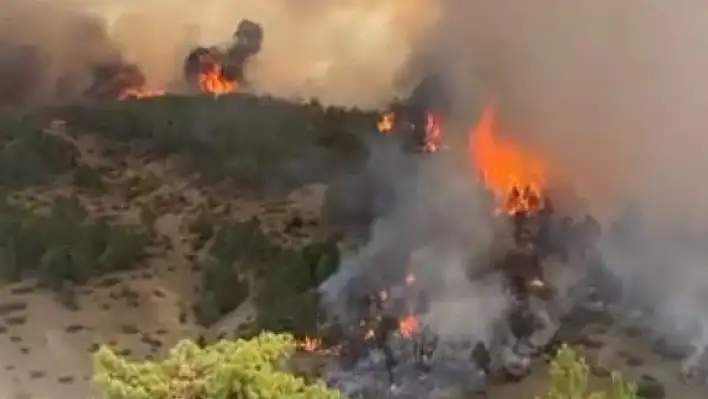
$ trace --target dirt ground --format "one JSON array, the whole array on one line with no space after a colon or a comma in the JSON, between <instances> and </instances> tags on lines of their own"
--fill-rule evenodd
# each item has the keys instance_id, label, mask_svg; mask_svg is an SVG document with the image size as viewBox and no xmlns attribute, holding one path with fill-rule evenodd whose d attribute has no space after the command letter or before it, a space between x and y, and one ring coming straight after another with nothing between
<instances>
[{"instance_id":1,"label":"dirt ground","mask_svg":"<svg viewBox=\"0 0 708 399\"><path fill-rule=\"evenodd\" d=\"M75 311L61 304L66 300L34 281L0 285L0 398L74 399L91 397L91 352L101 344L107 344L137 358L160 356L182 338L192 338L204 333L194 319L191 307L196 298L200 276L199 261L205 256L204 251L193 249L193 238L188 228L203 206L222 216L243 220L258 216L266 229L279 229L295 213L306 218L319 211L323 187L305 187L292 193L291 197L271 203L235 198L213 200L217 195L196 188L183 178L171 173L167 162L129 157L121 160L122 165L108 174L108 180L119 185L123 181L148 174L157 176L160 185L145 195L127 198L115 190L96 196L80 192L63 181L50 186L20 192L12 196L12 202L37 209L37 204L49 204L54 197L73 195L95 216L109 214L125 221L139 223L141 207L150 202L163 204L153 226L157 241L148 248L149 258L134 271L105 276L75 290ZM85 135L75 141L81 153L83 162L94 167L109 166L100 155L102 145Z\"/></svg>"}]
</instances>

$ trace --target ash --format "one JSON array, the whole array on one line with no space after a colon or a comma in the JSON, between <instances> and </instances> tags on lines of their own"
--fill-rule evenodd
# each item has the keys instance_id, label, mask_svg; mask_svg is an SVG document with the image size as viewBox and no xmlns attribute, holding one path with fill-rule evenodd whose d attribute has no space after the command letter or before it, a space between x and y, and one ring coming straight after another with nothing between
<instances>
[{"instance_id":1,"label":"ash","mask_svg":"<svg viewBox=\"0 0 708 399\"><path fill-rule=\"evenodd\" d=\"M397 360L396 365L391 367L387 359L387 354L381 349L373 348L362 358L349 367L336 367L329 371L325 378L328 384L338 389L351 398L436 398L452 396L457 393L483 391L485 386L484 372L470 361L469 357L460 354L469 353L469 343L449 343L441 344L430 358L420 355L420 349L427 344L425 334L413 339L404 338L394 333L389 343L392 352ZM433 337L429 334L428 341Z\"/></svg>"},{"instance_id":2,"label":"ash","mask_svg":"<svg viewBox=\"0 0 708 399\"><path fill-rule=\"evenodd\" d=\"M434 304L457 299L447 283L440 283L442 293L426 271L440 274L435 257L425 262L421 274L424 285L410 277L416 273L412 269L414 255L419 247L392 233L390 240L374 240L353 259L344 260L341 271L319 287L339 319L336 323L343 332L335 341L340 343L340 362L323 373L326 382L352 398L433 398L458 397L466 393L486 391L487 385L501 376L508 381L517 381L529 375L534 358L552 354L558 343L583 339L584 327L590 324L613 324L627 312L622 284L605 265L597 248L602 228L590 214L577 219L557 214L548 198L537 198L531 190L514 190L506 208L517 211L499 217L500 233L489 243L492 248L480 258L476 252L470 261L461 265L468 284L462 290L475 291L477 311L461 300L459 307L451 309L448 302L438 310ZM681 374L685 383L692 385L704 384L708 373L708 322L704 321L687 336L689 351L682 354ZM455 338L441 336L439 317L447 317L451 314L466 331ZM492 296L483 290L497 285L503 304L492 303ZM417 321L412 333L406 333L405 322L412 315Z\"/></svg>"}]
</instances>

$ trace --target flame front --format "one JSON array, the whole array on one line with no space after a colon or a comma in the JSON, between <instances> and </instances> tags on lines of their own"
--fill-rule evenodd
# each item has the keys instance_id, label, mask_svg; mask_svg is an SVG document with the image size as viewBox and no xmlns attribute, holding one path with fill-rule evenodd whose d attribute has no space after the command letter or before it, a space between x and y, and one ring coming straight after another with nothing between
<instances>
[{"instance_id":1,"label":"flame front","mask_svg":"<svg viewBox=\"0 0 708 399\"><path fill-rule=\"evenodd\" d=\"M142 88L131 87L123 89L118 96L118 100L140 99L147 98L162 96L165 94L165 90Z\"/></svg>"},{"instance_id":2,"label":"flame front","mask_svg":"<svg viewBox=\"0 0 708 399\"><path fill-rule=\"evenodd\" d=\"M500 205L500 211L511 214L521 211L525 212L538 210L541 206L542 200L542 192L547 186L547 167L542 160L516 143L502 136L495 106L489 104L483 111L477 125L471 133L470 142L470 149L475 168L480 174L483 182L498 198Z\"/></svg>"}]
</instances>

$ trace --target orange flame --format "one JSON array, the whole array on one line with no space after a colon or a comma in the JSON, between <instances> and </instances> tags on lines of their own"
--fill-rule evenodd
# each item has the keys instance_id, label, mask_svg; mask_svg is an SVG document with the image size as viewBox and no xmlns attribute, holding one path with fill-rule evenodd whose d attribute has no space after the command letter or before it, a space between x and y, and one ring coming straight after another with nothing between
<instances>
[{"instance_id":1,"label":"orange flame","mask_svg":"<svg viewBox=\"0 0 708 399\"><path fill-rule=\"evenodd\" d=\"M483 111L481 117L470 138L470 148L476 170L480 172L483 182L497 197L501 203L499 211L511 214L521 211L536 211L541 207L542 193L547 184L547 167L541 159L509 140L500 136L499 126L496 109L493 105L489 105Z\"/></svg>"},{"instance_id":2,"label":"orange flame","mask_svg":"<svg viewBox=\"0 0 708 399\"><path fill-rule=\"evenodd\" d=\"M399 320L399 332L403 338L411 338L419 331L420 327L420 323L418 319L415 315L409 315Z\"/></svg>"},{"instance_id":3,"label":"orange flame","mask_svg":"<svg viewBox=\"0 0 708 399\"><path fill-rule=\"evenodd\" d=\"M236 82L225 79L222 74L222 66L216 63L214 63L199 75L198 82L199 87L203 92L215 95L222 95L235 92L238 88Z\"/></svg>"},{"instance_id":4,"label":"orange flame","mask_svg":"<svg viewBox=\"0 0 708 399\"><path fill-rule=\"evenodd\" d=\"M395 114L392 112L386 112L380 116L380 118L377 124L378 131L384 135L390 133L393 129L395 125Z\"/></svg>"},{"instance_id":5,"label":"orange flame","mask_svg":"<svg viewBox=\"0 0 708 399\"><path fill-rule=\"evenodd\" d=\"M318 338L305 337L303 341L298 343L298 349L308 352L314 352L319 350L322 346L322 340Z\"/></svg>"},{"instance_id":6,"label":"orange flame","mask_svg":"<svg viewBox=\"0 0 708 399\"><path fill-rule=\"evenodd\" d=\"M155 97L161 96L165 94L164 90L153 89L139 88L127 88L122 91L118 96L118 100L139 99Z\"/></svg>"}]
</instances>

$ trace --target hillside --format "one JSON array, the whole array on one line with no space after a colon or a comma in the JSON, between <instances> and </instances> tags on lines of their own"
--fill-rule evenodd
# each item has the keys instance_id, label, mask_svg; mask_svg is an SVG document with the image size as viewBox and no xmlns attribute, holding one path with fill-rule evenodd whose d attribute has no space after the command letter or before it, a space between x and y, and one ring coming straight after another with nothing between
<instances>
[{"instance_id":1,"label":"hillside","mask_svg":"<svg viewBox=\"0 0 708 399\"><path fill-rule=\"evenodd\" d=\"M376 132L377 113L324 107L316 103L297 103L239 95L217 98L164 96L135 101L103 102L48 109L28 114L5 114L0 117L0 189L6 201L0 205L0 367L0 395L4 398L82 398L90 396L91 354L101 343L110 345L131 359L159 358L181 338L189 337L202 344L224 336L251 336L262 329L293 331L302 337L316 334L318 312L312 289L338 268L342 226L335 224L327 190L362 168L370 140L382 140ZM619 369L638 380L647 375L659 377L670 398L702 398L700 389L682 387L676 377L678 362L653 354L650 334L603 322L591 324L578 343L586 347L590 359L602 358L603 367ZM496 398L529 398L548 389L547 366L539 361L532 375L520 383L495 384L487 395ZM593 362L594 384L605 385L609 379L606 370L597 367ZM366 223L366 210L345 221L346 231L359 231L347 221Z\"/></svg>"},{"instance_id":2,"label":"hillside","mask_svg":"<svg viewBox=\"0 0 708 399\"><path fill-rule=\"evenodd\" d=\"M90 351L106 342L133 356L155 356L169 348L180 338L210 335L203 329L247 299L250 286L277 285L283 270L259 271L253 264L248 271L232 267L232 262L256 256L245 242L233 253L218 253L219 248L230 248L246 234L263 231L260 246L279 253L262 259L272 265L294 259L306 242L326 240L329 234L319 220L323 183L341 171L353 168L364 152L356 133L374 129L376 118L374 114L242 96L219 98L160 97L141 101L96 103L23 115L4 115L0 122L0 184L5 197L0 228L2 287L0 291L2 380L0 386L3 397L86 398L90 373ZM258 306L271 306L266 301L258 298ZM306 268L293 271L305 276ZM283 290L282 296L298 294Z\"/></svg>"}]
</instances>

